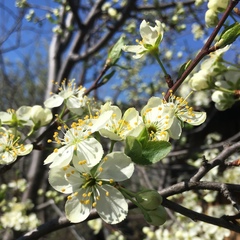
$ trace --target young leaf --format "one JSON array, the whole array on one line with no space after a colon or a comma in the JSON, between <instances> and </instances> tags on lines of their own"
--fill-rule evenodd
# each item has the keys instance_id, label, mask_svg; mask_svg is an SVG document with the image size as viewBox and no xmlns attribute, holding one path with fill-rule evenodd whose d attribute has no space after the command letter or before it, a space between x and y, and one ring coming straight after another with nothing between
<instances>
[{"instance_id":1,"label":"young leaf","mask_svg":"<svg viewBox=\"0 0 240 240\"><path fill-rule=\"evenodd\" d=\"M137 139L141 144L143 146L148 142L149 136L148 132L146 127L145 126L138 136Z\"/></svg>"},{"instance_id":2,"label":"young leaf","mask_svg":"<svg viewBox=\"0 0 240 240\"><path fill-rule=\"evenodd\" d=\"M100 84L102 85L107 83L112 77L115 73L115 70L111 71L108 75L107 73L103 78L103 79Z\"/></svg>"},{"instance_id":3,"label":"young leaf","mask_svg":"<svg viewBox=\"0 0 240 240\"><path fill-rule=\"evenodd\" d=\"M142 150L142 154L144 158L146 158L149 162L149 164L155 163L161 160L165 157L167 156L167 155L171 150L171 145L169 142L165 141L148 141L147 143Z\"/></svg>"},{"instance_id":4,"label":"young leaf","mask_svg":"<svg viewBox=\"0 0 240 240\"><path fill-rule=\"evenodd\" d=\"M178 74L178 80L180 78L186 69L187 69L191 62L191 60L188 61L181 66L179 71Z\"/></svg>"},{"instance_id":5,"label":"young leaf","mask_svg":"<svg viewBox=\"0 0 240 240\"><path fill-rule=\"evenodd\" d=\"M115 65L116 63L119 59L121 55L122 48L124 45L124 38L126 37L122 36L121 36L114 46L113 46L109 52L108 57L106 63L109 67Z\"/></svg>"},{"instance_id":6,"label":"young leaf","mask_svg":"<svg viewBox=\"0 0 240 240\"><path fill-rule=\"evenodd\" d=\"M125 154L129 156L132 160L134 162L136 162L138 158L141 158L142 154L142 146L140 142L134 137L132 136L128 136L126 139Z\"/></svg>"}]
</instances>

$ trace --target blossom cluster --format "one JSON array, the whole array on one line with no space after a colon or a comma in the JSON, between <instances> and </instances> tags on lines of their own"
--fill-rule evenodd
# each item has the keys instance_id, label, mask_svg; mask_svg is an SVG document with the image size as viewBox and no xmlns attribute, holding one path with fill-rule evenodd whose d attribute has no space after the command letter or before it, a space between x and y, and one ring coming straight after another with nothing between
<instances>
[{"instance_id":1,"label":"blossom cluster","mask_svg":"<svg viewBox=\"0 0 240 240\"><path fill-rule=\"evenodd\" d=\"M196 126L204 122L206 118L206 113L193 111L186 99L171 94L168 100L163 97L151 97L143 108L139 111L133 107L129 108L123 113L119 107L107 102L97 107L91 99L85 95L85 87L78 87L74 80L68 81L64 80L58 88L44 103L45 108L38 106L23 106L16 111L0 112L1 123L9 128L1 127L0 136L1 164L8 164L16 160L18 156L28 155L33 148L32 144L25 144L25 141L41 127L50 123L53 117L50 109L58 107L58 112L55 116L58 124L58 131L54 132L53 139L48 140L48 144L56 144L53 152L44 160L44 164L49 164L49 183L56 191L68 195L65 207L66 216L73 223L84 221L94 207L102 219L109 224L119 223L127 216L128 208L126 198L134 201L141 209L147 222L154 225L164 224L166 217L165 209L161 206L161 196L154 192L137 194L129 193L121 187L120 182L130 179L134 171L134 163L141 164L152 164L164 158L171 150L170 139L180 139L184 123ZM141 41L138 41L139 45L120 47L121 49L136 53L135 58L139 58L148 53L152 54L160 61L157 55L159 45L163 37L163 25L156 20L156 27L151 27L144 19L140 26ZM123 152L113 150L115 142L121 142L124 150ZM110 147L102 146L100 140L104 138L110 139ZM30 127L29 133L24 135L24 131L20 131L26 127Z\"/></svg>"},{"instance_id":2,"label":"blossom cluster","mask_svg":"<svg viewBox=\"0 0 240 240\"><path fill-rule=\"evenodd\" d=\"M205 90L212 90L212 101L215 102L215 107L219 110L225 110L229 108L237 101L239 101L239 95L238 91L240 88L240 69L238 65L232 65L234 64L229 65L223 58L223 54L230 49L230 45L228 45L223 48L219 49L214 52L210 53L208 58L203 61L201 65L200 70L194 74L189 80L189 84L192 89L196 91Z\"/></svg>"},{"instance_id":3,"label":"blossom cluster","mask_svg":"<svg viewBox=\"0 0 240 240\"><path fill-rule=\"evenodd\" d=\"M16 110L10 109L5 112L1 111L0 114L0 164L9 164L15 161L18 156L24 156L28 154L32 151L33 147L32 143L25 143L26 137L23 131L25 127L29 127L31 129L27 135L28 137L41 127L48 124L52 119L52 113L49 109L45 109L38 105L32 107L28 106L23 106ZM3 124L6 127L2 127Z\"/></svg>"},{"instance_id":4,"label":"blossom cluster","mask_svg":"<svg viewBox=\"0 0 240 240\"><path fill-rule=\"evenodd\" d=\"M40 222L35 213L31 213L27 214L27 210L28 212L33 206L33 205L30 201L30 200L26 202L17 202L17 198L13 198L10 202L8 202L3 210L3 213L1 214L0 221L0 225L4 228L10 228L15 230L16 231L28 231L33 229L37 227L40 223Z\"/></svg>"},{"instance_id":5,"label":"blossom cluster","mask_svg":"<svg viewBox=\"0 0 240 240\"><path fill-rule=\"evenodd\" d=\"M16 231L27 231L31 230L35 228L40 224L40 220L38 219L36 214L31 211L34 205L29 198L26 202L21 202L18 197L16 197L19 193L23 193L27 187L27 183L26 179L20 179L14 180L6 184L1 184L0 187L0 228L6 228L13 229ZM6 198L6 196L9 196L11 200L9 202Z\"/></svg>"},{"instance_id":6,"label":"blossom cluster","mask_svg":"<svg viewBox=\"0 0 240 240\"><path fill-rule=\"evenodd\" d=\"M205 21L207 26L210 27L215 27L217 25L218 21L218 15L219 13L224 11L227 7L229 3L229 0L209 0L208 5L208 9L205 14Z\"/></svg>"},{"instance_id":7,"label":"blossom cluster","mask_svg":"<svg viewBox=\"0 0 240 240\"><path fill-rule=\"evenodd\" d=\"M63 118L59 115L57 120L63 125L58 127L59 131L54 133L53 138L48 140L49 143L55 143L56 147L52 153L45 159L44 164L50 164L49 179L49 183L55 190L68 195L65 210L67 218L72 222L80 222L85 220L88 216L92 208L95 208L103 220L111 224L117 223L123 220L127 216L128 206L124 196L120 190L119 182L129 179L132 175L134 171L134 163L138 160L129 158L126 152L114 151L113 147L115 142L120 142L124 143L129 137L136 139L144 130L147 134L147 142L168 142L171 138L176 139L180 138L184 121L185 122L192 125L198 125L205 121L206 117L206 113L202 112L196 112L190 107L185 99L171 95L169 101L159 97L152 97L140 112L133 107L128 109L123 113L119 107L107 102L98 108L92 104L92 101L81 92L82 88L76 88L73 80L65 86L60 88L58 94L55 94L45 101L45 107L56 107L63 104L63 109L68 109L73 115L79 107L82 114L78 111L77 120L70 123L64 122ZM99 136L110 139L111 145L109 153L105 153L102 145Z\"/></svg>"}]
</instances>

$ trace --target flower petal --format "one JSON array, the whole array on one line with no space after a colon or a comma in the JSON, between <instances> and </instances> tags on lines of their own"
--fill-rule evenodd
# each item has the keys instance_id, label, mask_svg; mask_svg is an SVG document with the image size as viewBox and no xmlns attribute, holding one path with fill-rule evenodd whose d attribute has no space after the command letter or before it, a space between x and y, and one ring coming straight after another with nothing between
<instances>
[{"instance_id":1,"label":"flower petal","mask_svg":"<svg viewBox=\"0 0 240 240\"><path fill-rule=\"evenodd\" d=\"M79 98L75 97L76 96L72 96L68 98L66 102L66 105L68 109L75 108L79 108L83 105L82 104Z\"/></svg>"},{"instance_id":2,"label":"flower petal","mask_svg":"<svg viewBox=\"0 0 240 240\"><path fill-rule=\"evenodd\" d=\"M27 144L22 147L18 149L18 154L19 156L23 156L28 154L32 151L33 147L33 145L31 144Z\"/></svg>"},{"instance_id":3,"label":"flower petal","mask_svg":"<svg viewBox=\"0 0 240 240\"><path fill-rule=\"evenodd\" d=\"M130 157L121 152L113 152L105 156L104 158L104 162L100 166L103 170L98 177L99 178L104 180L105 179L107 180L112 179L115 181L123 181L130 178L132 175L134 171L134 165Z\"/></svg>"},{"instance_id":4,"label":"flower petal","mask_svg":"<svg viewBox=\"0 0 240 240\"><path fill-rule=\"evenodd\" d=\"M156 21L157 26L151 27L144 19L140 25L140 34L143 40L144 45L145 44L148 44L152 46L155 46L157 42L158 45L162 39L163 35L163 29L160 21Z\"/></svg>"},{"instance_id":5,"label":"flower petal","mask_svg":"<svg viewBox=\"0 0 240 240\"><path fill-rule=\"evenodd\" d=\"M97 203L96 208L98 213L102 219L106 222L110 224L115 224L120 222L126 218L128 211L128 205L125 199L121 193L121 192L112 186L108 185L103 185L102 187L98 187L98 190L100 194L100 199L95 203Z\"/></svg>"},{"instance_id":6,"label":"flower petal","mask_svg":"<svg viewBox=\"0 0 240 240\"><path fill-rule=\"evenodd\" d=\"M57 167L63 167L69 164L73 156L74 147L73 146L67 147L69 146L63 146L65 147L61 147L57 152L54 152L47 157L44 162L44 164L53 163L49 166L50 168Z\"/></svg>"},{"instance_id":7,"label":"flower petal","mask_svg":"<svg viewBox=\"0 0 240 240\"><path fill-rule=\"evenodd\" d=\"M179 139L182 133L182 130L181 123L176 117L175 119L174 117L173 122L170 128L171 129L168 129L169 134L171 138L175 139Z\"/></svg>"},{"instance_id":8,"label":"flower petal","mask_svg":"<svg viewBox=\"0 0 240 240\"><path fill-rule=\"evenodd\" d=\"M74 195L70 197L67 201L65 205L65 210L66 216L69 220L71 222L76 223L84 221L89 215L92 208L92 205L90 204L82 204L79 199L78 196L83 196L81 195L85 192L81 190L80 189L78 193L76 196Z\"/></svg>"},{"instance_id":9,"label":"flower petal","mask_svg":"<svg viewBox=\"0 0 240 240\"><path fill-rule=\"evenodd\" d=\"M10 122L12 119L12 114L11 114L7 112L0 111L0 119L3 124L6 123Z\"/></svg>"},{"instance_id":10,"label":"flower petal","mask_svg":"<svg viewBox=\"0 0 240 240\"><path fill-rule=\"evenodd\" d=\"M114 141L121 141L122 139L122 138L113 132L105 128L103 128L99 130L99 132L101 135L102 136L106 138L108 138Z\"/></svg>"},{"instance_id":11,"label":"flower petal","mask_svg":"<svg viewBox=\"0 0 240 240\"><path fill-rule=\"evenodd\" d=\"M1 153L0 154L0 164L7 164L7 165L13 162L17 159L17 155L15 154L11 154L13 153L5 151Z\"/></svg>"},{"instance_id":12,"label":"flower petal","mask_svg":"<svg viewBox=\"0 0 240 240\"><path fill-rule=\"evenodd\" d=\"M92 120L93 124L91 128L90 129L92 133L97 131L102 128L105 127L105 126L110 119L113 113L113 111L111 110L107 110L109 111L104 112L96 119L94 119Z\"/></svg>"},{"instance_id":13,"label":"flower petal","mask_svg":"<svg viewBox=\"0 0 240 240\"><path fill-rule=\"evenodd\" d=\"M103 149L101 144L94 138L87 138L79 143L77 146L77 155L80 159L83 155L84 159L81 160L86 160L89 167L91 166L95 166L101 159L103 154Z\"/></svg>"},{"instance_id":14,"label":"flower petal","mask_svg":"<svg viewBox=\"0 0 240 240\"><path fill-rule=\"evenodd\" d=\"M144 114L147 110L147 109L156 107L160 107L163 106L163 100L161 98L157 97L152 97L148 100L147 105L144 106L141 111L141 115L143 116Z\"/></svg>"},{"instance_id":15,"label":"flower petal","mask_svg":"<svg viewBox=\"0 0 240 240\"><path fill-rule=\"evenodd\" d=\"M63 97L58 95L59 94L54 94L44 102L44 106L48 108L52 108L57 107L61 105L63 103L64 99Z\"/></svg>"},{"instance_id":16,"label":"flower petal","mask_svg":"<svg viewBox=\"0 0 240 240\"><path fill-rule=\"evenodd\" d=\"M122 48L123 50L123 51L136 53L135 54L133 57L134 59L138 59L142 57L148 50L143 46L141 45L126 45Z\"/></svg>"},{"instance_id":17,"label":"flower petal","mask_svg":"<svg viewBox=\"0 0 240 240\"><path fill-rule=\"evenodd\" d=\"M52 187L56 190L65 194L68 194L73 193L73 184L69 183L65 177L66 171L66 170L71 171L75 170L74 168L69 166L70 167L62 168L54 168L50 169L49 174L49 182ZM80 182L79 184L78 182L80 179L79 175L74 175L75 180L75 184L77 183L78 186L80 186ZM72 176L71 176L72 178L74 177ZM72 182L74 182L73 180Z\"/></svg>"},{"instance_id":18,"label":"flower petal","mask_svg":"<svg viewBox=\"0 0 240 240\"><path fill-rule=\"evenodd\" d=\"M186 114L178 115L179 119L190 124L190 125L197 126L203 123L206 119L206 112L198 112L194 111L190 114L187 114L187 111Z\"/></svg>"}]
</instances>

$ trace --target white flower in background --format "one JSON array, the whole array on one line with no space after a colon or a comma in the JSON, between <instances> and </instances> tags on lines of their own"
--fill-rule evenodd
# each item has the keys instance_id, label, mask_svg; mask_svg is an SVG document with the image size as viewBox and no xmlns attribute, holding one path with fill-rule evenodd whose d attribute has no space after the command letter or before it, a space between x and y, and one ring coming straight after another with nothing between
<instances>
[{"instance_id":1,"label":"white flower in background","mask_svg":"<svg viewBox=\"0 0 240 240\"><path fill-rule=\"evenodd\" d=\"M140 133L142 129L140 126L143 126L141 117L139 115L138 111L134 108L130 108L126 110L123 116L120 108L116 106L112 106L110 102L106 102L101 108L101 112L103 113L106 111L112 110L112 115L108 122L106 123L105 127L99 130L99 132L102 136L110 138L112 140L116 141L120 141L126 139L127 136L133 136L137 137Z\"/></svg>"},{"instance_id":2,"label":"white flower in background","mask_svg":"<svg viewBox=\"0 0 240 240\"><path fill-rule=\"evenodd\" d=\"M194 105L194 106L199 107L203 107L208 108L210 104L211 99L210 99L209 95L210 93L206 91L197 91L199 92L194 92L193 98L192 98Z\"/></svg>"},{"instance_id":3,"label":"white flower in background","mask_svg":"<svg viewBox=\"0 0 240 240\"><path fill-rule=\"evenodd\" d=\"M35 126L40 127L48 124L52 119L52 113L50 109L46 108L45 109L43 108L39 105L36 105L32 107L30 113L30 118L33 122Z\"/></svg>"},{"instance_id":4,"label":"white flower in background","mask_svg":"<svg viewBox=\"0 0 240 240\"><path fill-rule=\"evenodd\" d=\"M204 31L200 24L194 23L193 23L191 27L192 28L191 31L194 36L195 41L196 40L201 39L204 35Z\"/></svg>"},{"instance_id":5,"label":"white flower in background","mask_svg":"<svg viewBox=\"0 0 240 240\"><path fill-rule=\"evenodd\" d=\"M89 227L93 230L93 234L96 235L98 234L103 227L103 222L101 218L96 218L98 219L93 219L88 221L87 223Z\"/></svg>"},{"instance_id":6,"label":"white flower in background","mask_svg":"<svg viewBox=\"0 0 240 240\"><path fill-rule=\"evenodd\" d=\"M13 162L17 159L18 156L23 156L28 154L32 151L33 147L33 145L31 144L26 144L26 145L19 143L20 138L19 137L14 135L13 131L7 129L3 127L1 127L0 130L0 164L9 164Z\"/></svg>"},{"instance_id":7,"label":"white flower in background","mask_svg":"<svg viewBox=\"0 0 240 240\"><path fill-rule=\"evenodd\" d=\"M197 7L203 4L204 2L204 0L195 0L195 6L197 6Z\"/></svg>"},{"instance_id":8,"label":"white flower in background","mask_svg":"<svg viewBox=\"0 0 240 240\"><path fill-rule=\"evenodd\" d=\"M149 134L150 140L154 141L158 141L163 140L168 141L169 139L168 129L170 128L173 122L174 116L174 110L163 104L163 100L161 98L155 97L151 97L148 102L146 106L142 109L141 114L144 123L147 130Z\"/></svg>"},{"instance_id":9,"label":"white flower in background","mask_svg":"<svg viewBox=\"0 0 240 240\"><path fill-rule=\"evenodd\" d=\"M30 117L31 106L23 106L16 110L16 111L12 109L8 109L7 112L0 112L0 120L2 124L11 126L12 127L24 126L24 125L28 126L32 125L32 124L29 117Z\"/></svg>"},{"instance_id":10,"label":"white flower in background","mask_svg":"<svg viewBox=\"0 0 240 240\"><path fill-rule=\"evenodd\" d=\"M222 56L225 52L229 50L230 46L231 45L227 45L227 46L221 49L219 49L214 52L210 53L208 58L203 61L201 65L201 69L196 73L189 79L189 84L191 88L195 91L204 90L213 87L214 82L213 81L213 77L214 77L219 74L221 74L227 70L225 66L221 63L222 57Z\"/></svg>"},{"instance_id":11,"label":"white flower in background","mask_svg":"<svg viewBox=\"0 0 240 240\"><path fill-rule=\"evenodd\" d=\"M168 129L170 136L174 139L179 139L181 135L182 131L182 122L186 122L191 125L196 126L197 126L203 123L206 119L206 113L204 112L199 112L193 111L193 108L189 106L187 100L181 97L177 97L173 95L171 95L169 99L169 101L164 103L164 106L167 106L173 109L175 116L173 120L173 122L169 130Z\"/></svg>"},{"instance_id":12,"label":"white flower in background","mask_svg":"<svg viewBox=\"0 0 240 240\"><path fill-rule=\"evenodd\" d=\"M61 87L58 88L59 92L58 94L54 94L48 99L44 102L45 107L49 108L60 107L65 100L66 104L66 105L69 110L75 113L80 114L82 113L81 109L85 106L88 98L84 96L85 90L85 88L76 86L76 83L73 82L76 80L72 80L66 84L66 81L63 81Z\"/></svg>"},{"instance_id":13,"label":"white flower in background","mask_svg":"<svg viewBox=\"0 0 240 240\"><path fill-rule=\"evenodd\" d=\"M27 211L31 209L33 205L30 201L30 200L26 202L17 202L17 198L13 198L11 201L6 204L4 211L1 215L0 218L0 223L3 228L10 228L15 230L16 231L28 231L33 229L37 227L40 223L35 213L33 213L27 214Z\"/></svg>"},{"instance_id":14,"label":"white flower in background","mask_svg":"<svg viewBox=\"0 0 240 240\"><path fill-rule=\"evenodd\" d=\"M91 137L91 134L103 127L109 119L111 117L112 111L108 111L100 115L98 119L93 119L93 121L89 120L83 120L79 119L78 123L73 123L71 128L66 131L63 138L59 138L58 132L55 132L53 137L56 143L61 145L63 147L56 148L52 154L51 154L45 159L44 164L52 163L49 168L56 167L62 167L68 165L71 161L74 155L78 156L83 155L89 166L93 166L97 164L100 160L103 154L103 150L102 146L95 138ZM51 140L48 141L51 142Z\"/></svg>"},{"instance_id":15,"label":"white flower in background","mask_svg":"<svg viewBox=\"0 0 240 240\"><path fill-rule=\"evenodd\" d=\"M209 9L206 11L205 16L205 21L207 26L210 27L215 27L217 25L218 21L218 15L219 13L224 11L227 7L229 3L229 0L209 0L208 5L207 5Z\"/></svg>"},{"instance_id":16,"label":"white flower in background","mask_svg":"<svg viewBox=\"0 0 240 240\"><path fill-rule=\"evenodd\" d=\"M208 71L204 69L202 69L196 73L194 73L192 77L189 80L189 84L191 88L195 91L198 91L210 88L211 82L211 77Z\"/></svg>"},{"instance_id":17,"label":"white flower in background","mask_svg":"<svg viewBox=\"0 0 240 240\"><path fill-rule=\"evenodd\" d=\"M215 73L215 71L221 69L219 70L225 71L225 67L222 63L221 65L222 56L224 53L230 49L231 45L228 45L223 48L222 48L210 53L208 56L208 58L203 61L201 65L201 69L203 70L207 70L209 73L210 74Z\"/></svg>"},{"instance_id":18,"label":"white flower in background","mask_svg":"<svg viewBox=\"0 0 240 240\"><path fill-rule=\"evenodd\" d=\"M231 107L235 102L239 100L234 94L235 90L239 90L240 88L240 73L238 69L229 69L229 70L221 75L218 76L218 80L215 82L215 86L216 90L212 95L212 101L215 102L215 106L218 110L223 111Z\"/></svg>"},{"instance_id":19,"label":"white flower in background","mask_svg":"<svg viewBox=\"0 0 240 240\"><path fill-rule=\"evenodd\" d=\"M123 46L122 50L128 52L132 52L136 54L132 57L136 59L137 59L142 57L145 53L153 51L154 52L158 52L158 47L161 41L162 41L163 35L164 34L163 27L160 21L156 20L155 23L157 24L153 27L150 26L149 23L144 20L143 20L141 24L140 25L140 34L142 38L142 40L140 41L136 41L140 44L136 45L127 45Z\"/></svg>"},{"instance_id":20,"label":"white flower in background","mask_svg":"<svg viewBox=\"0 0 240 240\"><path fill-rule=\"evenodd\" d=\"M205 14L205 20L207 27L215 27L217 25L218 21L218 16L217 12L213 11L215 10L209 9L208 9Z\"/></svg>"},{"instance_id":21,"label":"white flower in background","mask_svg":"<svg viewBox=\"0 0 240 240\"><path fill-rule=\"evenodd\" d=\"M83 221L88 217L93 207L95 208L102 219L109 224L115 224L120 222L125 219L128 211L128 205L125 199L119 190L114 186L116 182L120 182L129 179L132 175L134 170L134 166L130 158L123 153L119 152L112 152L104 157L102 161L94 168L89 167L87 163L84 155L80 154L73 157L73 167L68 165L62 168L51 168L49 174L49 184L58 191L67 194L71 194L68 198L65 207L66 216L71 222L76 223Z\"/></svg>"},{"instance_id":22,"label":"white flower in background","mask_svg":"<svg viewBox=\"0 0 240 240\"><path fill-rule=\"evenodd\" d=\"M229 3L229 0L209 0L208 5L207 5L209 9L210 9L216 12L220 12L224 11L227 7Z\"/></svg>"},{"instance_id":23,"label":"white flower in background","mask_svg":"<svg viewBox=\"0 0 240 240\"><path fill-rule=\"evenodd\" d=\"M173 52L171 50L167 50L165 53L165 57L167 60L171 60L173 55Z\"/></svg>"}]
</instances>

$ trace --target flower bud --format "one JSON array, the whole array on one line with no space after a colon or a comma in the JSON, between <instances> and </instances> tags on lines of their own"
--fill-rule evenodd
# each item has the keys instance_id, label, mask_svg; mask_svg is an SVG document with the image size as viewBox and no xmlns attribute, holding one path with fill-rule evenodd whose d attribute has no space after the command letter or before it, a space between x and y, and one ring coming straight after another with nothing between
<instances>
[{"instance_id":1,"label":"flower bud","mask_svg":"<svg viewBox=\"0 0 240 240\"><path fill-rule=\"evenodd\" d=\"M159 226L164 224L165 223L167 218L167 214L165 209L164 207L160 205L157 209L145 212L144 213L145 220L150 224L155 226Z\"/></svg>"},{"instance_id":2,"label":"flower bud","mask_svg":"<svg viewBox=\"0 0 240 240\"><path fill-rule=\"evenodd\" d=\"M203 70L201 70L193 75L190 79L189 82L190 87L195 91L199 91L201 90L208 89L210 86L211 78L207 70L201 69Z\"/></svg>"},{"instance_id":3,"label":"flower bud","mask_svg":"<svg viewBox=\"0 0 240 240\"><path fill-rule=\"evenodd\" d=\"M220 37L220 39L215 45L216 47L221 48L222 48L234 42L240 34L240 23L236 22L238 23L235 23L230 26L224 31Z\"/></svg>"},{"instance_id":4,"label":"flower bud","mask_svg":"<svg viewBox=\"0 0 240 240\"><path fill-rule=\"evenodd\" d=\"M224 11L227 7L229 3L229 0L209 0L208 7L208 8L214 10L212 11L220 12Z\"/></svg>"},{"instance_id":5,"label":"flower bud","mask_svg":"<svg viewBox=\"0 0 240 240\"><path fill-rule=\"evenodd\" d=\"M218 16L216 12L211 9L209 9L205 14L205 21L207 26L210 27L215 27L217 25L218 21Z\"/></svg>"},{"instance_id":6,"label":"flower bud","mask_svg":"<svg viewBox=\"0 0 240 240\"><path fill-rule=\"evenodd\" d=\"M144 209L149 210L153 210L158 208L158 207L162 202L162 197L157 191L153 190L147 190L140 192L136 195L136 199L137 201Z\"/></svg>"},{"instance_id":7,"label":"flower bud","mask_svg":"<svg viewBox=\"0 0 240 240\"><path fill-rule=\"evenodd\" d=\"M51 113L50 109L46 108L45 109L43 108L39 105L36 105L31 108L31 111L30 115L32 120L37 127L43 126L48 124L52 119L52 111Z\"/></svg>"}]
</instances>

